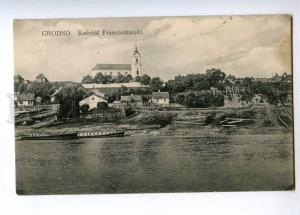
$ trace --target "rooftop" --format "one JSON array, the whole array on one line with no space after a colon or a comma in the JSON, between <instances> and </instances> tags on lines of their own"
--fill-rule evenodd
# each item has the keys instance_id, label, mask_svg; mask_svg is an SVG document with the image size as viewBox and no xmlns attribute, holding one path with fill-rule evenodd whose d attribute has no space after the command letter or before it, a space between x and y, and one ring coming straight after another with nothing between
<instances>
[{"instance_id":1,"label":"rooftop","mask_svg":"<svg viewBox=\"0 0 300 215\"><path fill-rule=\"evenodd\" d=\"M110 88L120 88L124 87L129 88L142 88L149 87L149 85L144 85L139 82L131 82L127 83L117 83L101 84L82 84L83 87L87 89L91 89Z\"/></svg>"},{"instance_id":2,"label":"rooftop","mask_svg":"<svg viewBox=\"0 0 300 215\"><path fill-rule=\"evenodd\" d=\"M98 64L93 68L91 69L93 70L131 70L131 64Z\"/></svg>"},{"instance_id":3,"label":"rooftop","mask_svg":"<svg viewBox=\"0 0 300 215\"><path fill-rule=\"evenodd\" d=\"M36 78L46 78L42 72L41 74L37 75Z\"/></svg>"},{"instance_id":4,"label":"rooftop","mask_svg":"<svg viewBox=\"0 0 300 215\"><path fill-rule=\"evenodd\" d=\"M21 101L34 101L35 95L33 93L30 93L26 94L19 94L17 97L18 100Z\"/></svg>"},{"instance_id":5,"label":"rooftop","mask_svg":"<svg viewBox=\"0 0 300 215\"><path fill-rule=\"evenodd\" d=\"M168 99L169 97L169 93L167 92L153 92L152 94L152 98L155 99Z\"/></svg>"},{"instance_id":6,"label":"rooftop","mask_svg":"<svg viewBox=\"0 0 300 215\"><path fill-rule=\"evenodd\" d=\"M142 101L142 96L140 95L131 95L127 96L121 96L121 101L129 102L133 102Z\"/></svg>"}]
</instances>

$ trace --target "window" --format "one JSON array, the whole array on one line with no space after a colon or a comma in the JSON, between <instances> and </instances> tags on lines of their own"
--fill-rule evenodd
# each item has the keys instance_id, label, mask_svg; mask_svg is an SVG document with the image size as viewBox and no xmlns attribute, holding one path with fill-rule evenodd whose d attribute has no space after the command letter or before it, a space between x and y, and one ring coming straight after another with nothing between
<instances>
[{"instance_id":1,"label":"window","mask_svg":"<svg viewBox=\"0 0 300 215\"><path fill-rule=\"evenodd\" d=\"M137 57L136 59L136 63L138 63L139 59Z\"/></svg>"},{"instance_id":2,"label":"window","mask_svg":"<svg viewBox=\"0 0 300 215\"><path fill-rule=\"evenodd\" d=\"M94 97L92 97L92 100L94 100Z\"/></svg>"}]
</instances>

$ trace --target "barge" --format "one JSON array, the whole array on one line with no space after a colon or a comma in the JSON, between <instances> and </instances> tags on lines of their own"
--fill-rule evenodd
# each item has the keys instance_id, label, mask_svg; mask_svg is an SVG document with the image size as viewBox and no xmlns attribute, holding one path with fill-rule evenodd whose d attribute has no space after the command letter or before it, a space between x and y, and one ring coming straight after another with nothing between
<instances>
[{"instance_id":1,"label":"barge","mask_svg":"<svg viewBox=\"0 0 300 215\"><path fill-rule=\"evenodd\" d=\"M72 133L54 134L30 134L22 136L21 135L21 140L61 140L70 139L74 139L78 138L78 132L72 132Z\"/></svg>"},{"instance_id":2,"label":"barge","mask_svg":"<svg viewBox=\"0 0 300 215\"><path fill-rule=\"evenodd\" d=\"M87 131L89 132L85 131L87 132L78 132L78 138L99 138L116 137L124 137L124 133L126 132L122 131Z\"/></svg>"}]
</instances>

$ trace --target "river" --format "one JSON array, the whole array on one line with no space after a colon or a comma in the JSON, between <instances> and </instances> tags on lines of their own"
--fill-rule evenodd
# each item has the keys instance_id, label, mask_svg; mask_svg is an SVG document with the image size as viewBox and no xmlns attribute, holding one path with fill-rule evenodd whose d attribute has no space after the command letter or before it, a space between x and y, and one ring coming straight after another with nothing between
<instances>
[{"instance_id":1,"label":"river","mask_svg":"<svg viewBox=\"0 0 300 215\"><path fill-rule=\"evenodd\" d=\"M291 134L276 134L272 135L228 135L212 137L204 137L140 136L131 136L120 138L92 139L82 139L62 141L16 141L16 157L17 193L22 194L66 194L101 193L170 192L225 191L270 190L281 190L290 189L294 183L293 160L293 142Z\"/></svg>"}]
</instances>

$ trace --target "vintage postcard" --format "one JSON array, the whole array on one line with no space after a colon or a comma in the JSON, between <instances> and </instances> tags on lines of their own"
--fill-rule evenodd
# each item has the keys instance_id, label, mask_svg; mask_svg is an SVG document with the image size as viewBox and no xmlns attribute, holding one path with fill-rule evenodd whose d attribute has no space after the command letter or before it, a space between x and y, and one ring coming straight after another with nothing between
<instances>
[{"instance_id":1,"label":"vintage postcard","mask_svg":"<svg viewBox=\"0 0 300 215\"><path fill-rule=\"evenodd\" d=\"M22 195L49 194L141 193L160 192L254 191L293 190L295 186L294 173L292 39L292 17L288 15L256 15L252 16L202 16L168 17L101 18L14 20L14 56L15 60L14 91L16 154L16 193Z\"/></svg>"}]
</instances>

